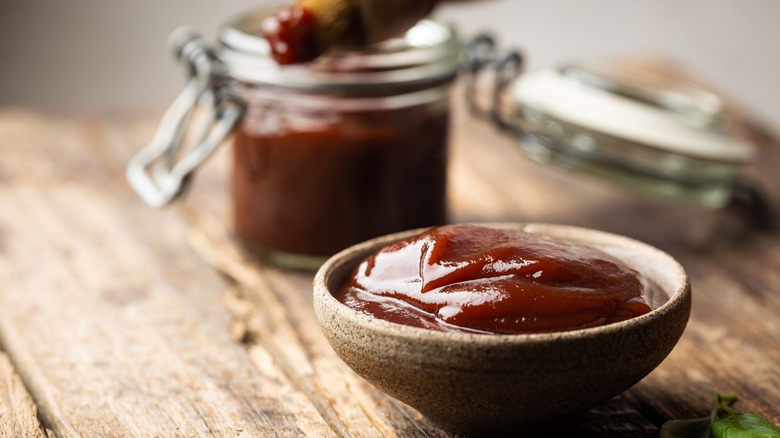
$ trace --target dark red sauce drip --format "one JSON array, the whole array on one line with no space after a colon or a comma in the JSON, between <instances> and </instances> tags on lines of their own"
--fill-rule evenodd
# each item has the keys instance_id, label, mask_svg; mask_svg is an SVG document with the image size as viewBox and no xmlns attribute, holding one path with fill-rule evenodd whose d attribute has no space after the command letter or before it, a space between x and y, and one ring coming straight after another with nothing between
<instances>
[{"instance_id":1,"label":"dark red sauce drip","mask_svg":"<svg viewBox=\"0 0 780 438\"><path fill-rule=\"evenodd\" d=\"M435 228L418 236L390 245L371 256L357 267L351 279L337 294L337 298L349 306L376 317L399 323L436 330L508 334L534 333L570 330L597 326L628 319L650 312L649 298L646 290L636 271L609 255L597 249L516 230L505 230L469 225L449 225Z\"/></svg>"},{"instance_id":2,"label":"dark red sauce drip","mask_svg":"<svg viewBox=\"0 0 780 438\"><path fill-rule=\"evenodd\" d=\"M294 4L282 7L273 15L269 17L263 22L262 31L270 46L272 56L277 63L283 65L307 62L318 56L322 51L318 38L316 17L306 8Z\"/></svg>"}]
</instances>

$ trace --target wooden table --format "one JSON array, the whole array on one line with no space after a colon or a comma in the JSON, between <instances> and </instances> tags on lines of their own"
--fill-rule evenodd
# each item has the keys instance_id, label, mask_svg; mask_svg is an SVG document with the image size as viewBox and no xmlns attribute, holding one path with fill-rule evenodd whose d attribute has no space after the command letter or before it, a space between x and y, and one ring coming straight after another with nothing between
<instances>
[{"instance_id":1,"label":"wooden table","mask_svg":"<svg viewBox=\"0 0 780 438\"><path fill-rule=\"evenodd\" d=\"M399 437L446 436L412 409L379 392L355 375L338 359L320 333L311 307L311 274L284 271L256 263L229 235L227 147L205 164L184 201L159 211L144 206L124 181L124 167L130 156L150 140L161 114L105 114L75 117L3 108L0 112L0 437L133 437L376 436ZM516 142L458 108L454 118L451 164L451 221L539 221L587 226L632 236L668 251L686 267L692 279L694 304L690 322L678 346L659 368L629 391L583 415L567 436L653 437L666 419L707 415L712 391L739 393L738 410L753 412L780 424L780 235L774 230L758 230L733 210L713 211L638 197L598 182L532 163L519 154ZM751 127L749 133L760 147L761 159L746 174L762 189L772 209L780 210L780 143L760 128Z\"/></svg>"}]
</instances>

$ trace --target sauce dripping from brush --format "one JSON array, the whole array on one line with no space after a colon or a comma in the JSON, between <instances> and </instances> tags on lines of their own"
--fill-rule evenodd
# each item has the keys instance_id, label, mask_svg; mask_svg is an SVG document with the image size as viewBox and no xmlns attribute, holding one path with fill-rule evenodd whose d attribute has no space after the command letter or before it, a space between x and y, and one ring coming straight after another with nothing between
<instances>
[{"instance_id":1,"label":"sauce dripping from brush","mask_svg":"<svg viewBox=\"0 0 780 438\"><path fill-rule=\"evenodd\" d=\"M279 65L286 65L307 62L319 56L322 52L317 30L317 18L309 9L297 4L291 4L281 8L273 15L264 20L262 27L262 31L269 44L273 58Z\"/></svg>"},{"instance_id":2,"label":"sauce dripping from brush","mask_svg":"<svg viewBox=\"0 0 780 438\"><path fill-rule=\"evenodd\" d=\"M620 261L598 249L517 230L507 230L468 225L449 225L432 229L417 236L389 245L363 261L355 270L352 277L335 296L348 306L375 317L398 323L441 331L512 334L564 331L603 325L628 319L650 312L651 306L664 295L660 287L641 279L638 273Z\"/></svg>"}]
</instances>

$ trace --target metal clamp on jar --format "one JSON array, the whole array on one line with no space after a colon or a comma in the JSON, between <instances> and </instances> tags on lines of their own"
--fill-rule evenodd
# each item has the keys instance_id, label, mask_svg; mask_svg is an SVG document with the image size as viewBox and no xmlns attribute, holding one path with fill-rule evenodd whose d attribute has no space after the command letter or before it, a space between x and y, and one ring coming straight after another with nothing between
<instances>
[{"instance_id":1,"label":"metal clamp on jar","mask_svg":"<svg viewBox=\"0 0 780 438\"><path fill-rule=\"evenodd\" d=\"M175 52L190 68L192 79L165 115L154 141L131 160L126 177L145 202L153 206L163 206L177 197L187 182L187 177L229 133L233 132L233 223L236 235L265 258L278 265L307 269L316 268L327 256L363 240L401 230L441 224L446 220L446 187L450 88L458 70L461 53L460 42L452 28L431 20L423 20L402 36L359 51L330 52L305 65L279 66L272 59L267 41L261 36L260 25L273 9L245 14L222 29L217 46L211 49L192 32L176 31L172 37ZM182 134L196 105L210 116L206 124L198 123L201 141L185 152L180 145Z\"/></svg>"}]
</instances>

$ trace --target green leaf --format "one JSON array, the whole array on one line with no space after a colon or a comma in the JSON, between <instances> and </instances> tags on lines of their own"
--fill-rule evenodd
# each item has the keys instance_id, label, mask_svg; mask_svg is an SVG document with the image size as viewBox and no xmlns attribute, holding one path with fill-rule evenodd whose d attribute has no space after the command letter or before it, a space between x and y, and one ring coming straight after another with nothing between
<instances>
[{"instance_id":1,"label":"green leaf","mask_svg":"<svg viewBox=\"0 0 780 438\"><path fill-rule=\"evenodd\" d=\"M736 394L722 395L714 392L713 397L711 416L696 419L678 420L671 420L664 423L661 429L660 438L780 438L780 429L769 421L757 415L736 412L729 406L737 400ZM725 411L725 416L718 418L720 411Z\"/></svg>"},{"instance_id":2,"label":"green leaf","mask_svg":"<svg viewBox=\"0 0 780 438\"><path fill-rule=\"evenodd\" d=\"M757 415L742 413L732 413L712 423L711 430L713 437L718 438L780 438L780 429L767 420Z\"/></svg>"},{"instance_id":3,"label":"green leaf","mask_svg":"<svg viewBox=\"0 0 780 438\"><path fill-rule=\"evenodd\" d=\"M662 426L660 434L660 438L710 438L710 430L712 423L711 415L703 418L679 420L672 420L665 422Z\"/></svg>"},{"instance_id":4,"label":"green leaf","mask_svg":"<svg viewBox=\"0 0 780 438\"><path fill-rule=\"evenodd\" d=\"M719 405L720 409L726 410L729 413L736 413L730 407L731 404L737 401L738 398L736 394L724 394L714 393L713 395L714 399L713 404L714 405L713 409L716 409Z\"/></svg>"}]
</instances>

